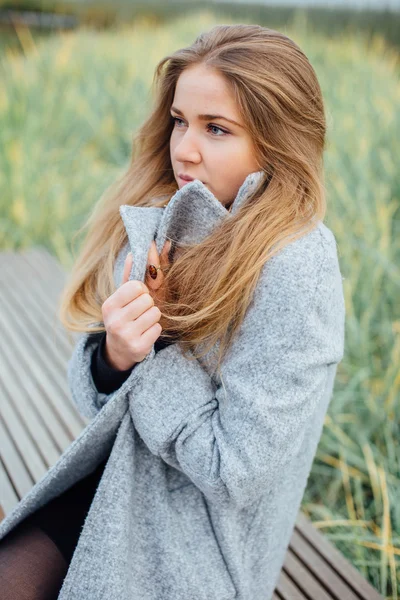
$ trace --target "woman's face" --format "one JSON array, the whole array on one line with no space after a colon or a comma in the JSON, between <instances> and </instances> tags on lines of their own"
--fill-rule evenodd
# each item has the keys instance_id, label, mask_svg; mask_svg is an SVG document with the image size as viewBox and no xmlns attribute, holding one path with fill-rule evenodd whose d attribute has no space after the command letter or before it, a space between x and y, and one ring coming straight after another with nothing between
<instances>
[{"instance_id":1,"label":"woman's face","mask_svg":"<svg viewBox=\"0 0 400 600\"><path fill-rule=\"evenodd\" d=\"M249 174L259 170L255 157L252 141L249 134L245 129L234 100L223 77L215 71L200 64L186 69L178 78L170 115L176 119L170 138L170 155L175 179L181 189L187 182L180 178L180 173L200 180L224 206L228 207L235 198L241 185Z\"/></svg>"}]
</instances>

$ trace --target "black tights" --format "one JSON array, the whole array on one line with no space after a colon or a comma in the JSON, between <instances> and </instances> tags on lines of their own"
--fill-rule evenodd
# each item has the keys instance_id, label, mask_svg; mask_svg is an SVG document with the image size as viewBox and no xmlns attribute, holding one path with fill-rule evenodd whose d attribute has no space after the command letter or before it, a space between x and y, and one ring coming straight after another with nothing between
<instances>
[{"instance_id":1,"label":"black tights","mask_svg":"<svg viewBox=\"0 0 400 600\"><path fill-rule=\"evenodd\" d=\"M57 599L80 535L83 524L107 461L106 458L94 471L27 517L9 532L0 542L0 600L50 600Z\"/></svg>"},{"instance_id":2,"label":"black tights","mask_svg":"<svg viewBox=\"0 0 400 600\"><path fill-rule=\"evenodd\" d=\"M36 525L23 521L7 534L0 542L0 580L1 600L56 600L58 596L69 566L63 555L50 537Z\"/></svg>"}]
</instances>

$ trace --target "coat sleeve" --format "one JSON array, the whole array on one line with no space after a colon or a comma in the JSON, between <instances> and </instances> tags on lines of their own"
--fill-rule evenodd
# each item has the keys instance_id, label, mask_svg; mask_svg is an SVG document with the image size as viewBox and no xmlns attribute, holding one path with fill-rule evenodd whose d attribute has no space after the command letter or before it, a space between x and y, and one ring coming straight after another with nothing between
<instances>
[{"instance_id":1,"label":"coat sleeve","mask_svg":"<svg viewBox=\"0 0 400 600\"><path fill-rule=\"evenodd\" d=\"M84 416L92 419L121 387L108 394L99 392L98 391L93 380L91 369L92 356L97 350L99 342L99 337L87 332L80 334L76 342L67 365L67 379L70 391L71 397L79 412ZM129 244L126 244L121 250L116 260L114 268L114 279L116 287L120 286L122 279L123 267L126 256L129 250ZM122 384L127 390L131 382L135 377L135 369L133 369L127 380Z\"/></svg>"},{"instance_id":2,"label":"coat sleeve","mask_svg":"<svg viewBox=\"0 0 400 600\"><path fill-rule=\"evenodd\" d=\"M334 235L326 228L294 241L265 263L240 330L222 364L220 386L216 386L199 361L186 359L178 343L161 350L149 364L140 384L140 393L129 394L130 409L135 427L150 451L187 475L209 500L241 507L253 502L262 494L278 486L283 469L293 460L303 441L307 422L326 400L328 369L342 360L344 345L344 297Z\"/></svg>"}]
</instances>

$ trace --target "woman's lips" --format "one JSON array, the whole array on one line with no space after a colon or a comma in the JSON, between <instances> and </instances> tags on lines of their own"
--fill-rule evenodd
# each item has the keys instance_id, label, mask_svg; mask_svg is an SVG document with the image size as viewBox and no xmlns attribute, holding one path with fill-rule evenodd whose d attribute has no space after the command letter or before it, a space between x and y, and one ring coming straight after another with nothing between
<instances>
[{"instance_id":1,"label":"woman's lips","mask_svg":"<svg viewBox=\"0 0 400 600\"><path fill-rule=\"evenodd\" d=\"M191 182L192 181L194 181L194 179L190 180L183 179L183 178L179 176L178 178L181 184L184 185ZM205 185L203 181L202 183Z\"/></svg>"}]
</instances>

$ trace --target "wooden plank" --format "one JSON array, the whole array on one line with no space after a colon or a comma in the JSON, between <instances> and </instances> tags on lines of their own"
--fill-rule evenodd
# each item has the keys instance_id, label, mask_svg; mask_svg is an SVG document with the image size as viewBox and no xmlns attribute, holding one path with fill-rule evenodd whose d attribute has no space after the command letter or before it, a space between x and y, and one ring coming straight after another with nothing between
<instances>
[{"instance_id":1,"label":"wooden plank","mask_svg":"<svg viewBox=\"0 0 400 600\"><path fill-rule=\"evenodd\" d=\"M60 368L58 373L53 368L51 357L52 353L46 354L45 350L40 346L40 342L29 329L21 324L18 311L13 308L12 304L4 294L2 294L2 309L0 313L0 327L10 340L13 340L19 359L25 363L25 368L31 371L35 379L40 385L53 407L56 415L62 425L66 428L72 439L76 438L81 431L84 424L82 417L73 405L66 391L67 386L66 375ZM31 360L33 355L36 360Z\"/></svg>"},{"instance_id":2,"label":"wooden plank","mask_svg":"<svg viewBox=\"0 0 400 600\"><path fill-rule=\"evenodd\" d=\"M65 270L55 256L48 251L45 247L41 246L33 246L28 249L25 252L26 257L30 259L31 257L39 266L41 262L42 267L46 266L47 267L46 271L49 272L55 273L58 278L58 280L63 286L63 281L65 277Z\"/></svg>"},{"instance_id":3,"label":"wooden plank","mask_svg":"<svg viewBox=\"0 0 400 600\"><path fill-rule=\"evenodd\" d=\"M61 290L64 284L67 274L60 264L45 248L39 247L31 247L20 252L7 251L0 254L0 259L6 262L15 256L20 261L24 269L28 269L31 278L35 277L39 278L42 282L49 285L49 290L56 294Z\"/></svg>"},{"instance_id":4,"label":"wooden plank","mask_svg":"<svg viewBox=\"0 0 400 600\"><path fill-rule=\"evenodd\" d=\"M6 258L4 253L0 253L0 280L5 280L7 284L2 291L10 290L17 295L19 291L18 299L26 299L26 291L25 282L29 280L29 303L26 303L25 311L29 314L33 313L32 319L39 318L44 319L46 336L56 349L63 367L71 354L78 336L76 333L65 330L58 318L58 306L66 276L59 265L57 273L48 273L46 266L35 262L33 266L28 262L26 254L8 253ZM61 280L57 284L57 279L61 276Z\"/></svg>"},{"instance_id":5,"label":"wooden plank","mask_svg":"<svg viewBox=\"0 0 400 600\"><path fill-rule=\"evenodd\" d=\"M3 343L7 343L8 350L12 349L13 355L9 358L3 354L4 367L5 366L2 376L5 382L6 387L10 387L13 382L19 386L22 391L15 397L19 398L24 397L28 399L37 416L49 433L57 449L62 452L70 445L73 439L66 431L61 422L56 418L53 408L39 383L35 380L34 376L31 372L25 365L20 356L16 363L15 358L17 354L12 347L14 340L7 340L2 333L0 326L0 335ZM21 377L18 369L22 367L24 370L24 377Z\"/></svg>"},{"instance_id":6,"label":"wooden plank","mask_svg":"<svg viewBox=\"0 0 400 600\"><path fill-rule=\"evenodd\" d=\"M59 263L55 262L55 259L47 252L43 249L31 248L22 255L21 257L28 267L30 272L36 273L42 285L42 288L45 290L53 304L55 306L60 292L64 286L67 275Z\"/></svg>"},{"instance_id":7,"label":"wooden plank","mask_svg":"<svg viewBox=\"0 0 400 600\"><path fill-rule=\"evenodd\" d=\"M8 261L6 265L2 265L2 271L6 273L7 277L7 288L14 298L23 300L24 310L29 316L33 323L43 328L47 337L51 343L52 347L56 349L59 356L61 365L65 368L65 362L69 357L73 349L73 340L69 341L66 333L59 320L54 303L48 296L40 279L36 277L32 278L29 272L29 265L22 259L18 261L13 257ZM29 303L25 302L26 292L25 280L29 277Z\"/></svg>"},{"instance_id":8,"label":"wooden plank","mask_svg":"<svg viewBox=\"0 0 400 600\"><path fill-rule=\"evenodd\" d=\"M332 600L332 598L337 599L337 596L332 596L330 592L325 589L314 577L309 571L298 557L293 553L289 546L285 559L283 568L285 573L292 581L297 588L310 600Z\"/></svg>"},{"instance_id":9,"label":"wooden plank","mask_svg":"<svg viewBox=\"0 0 400 600\"><path fill-rule=\"evenodd\" d=\"M44 462L48 468L57 461L62 451L62 447L58 445L43 421L41 411L35 408L35 404L32 400L32 388L25 388L20 383L20 378L16 372L11 370L13 365L9 365L0 345L0 363L5 367L1 383L5 395L8 395L10 401L21 422L29 433L39 450ZM65 442L65 448L70 444L70 440L66 437Z\"/></svg>"},{"instance_id":10,"label":"wooden plank","mask_svg":"<svg viewBox=\"0 0 400 600\"><path fill-rule=\"evenodd\" d=\"M0 521L18 504L19 499L15 490L12 485L9 477L7 473L1 460L0 461Z\"/></svg>"},{"instance_id":11,"label":"wooden plank","mask_svg":"<svg viewBox=\"0 0 400 600\"><path fill-rule=\"evenodd\" d=\"M318 553L336 572L357 595L361 598L368 598L368 600L382 600L383 597L345 557L340 552L312 523L304 514L300 511L297 517L296 524L296 530Z\"/></svg>"},{"instance_id":12,"label":"wooden plank","mask_svg":"<svg viewBox=\"0 0 400 600\"><path fill-rule=\"evenodd\" d=\"M33 480L29 474L22 458L16 449L0 415L0 438L2 442L1 449L1 459L9 475L10 481L15 490L19 498L21 498L29 492L33 485Z\"/></svg>"},{"instance_id":13,"label":"wooden plank","mask_svg":"<svg viewBox=\"0 0 400 600\"><path fill-rule=\"evenodd\" d=\"M296 600L308 600L309 597L304 595L290 578L283 568L280 575L275 591L279 594L279 598L285 599Z\"/></svg>"},{"instance_id":14,"label":"wooden plank","mask_svg":"<svg viewBox=\"0 0 400 600\"><path fill-rule=\"evenodd\" d=\"M354 593L349 586L343 583L341 576L321 557L314 547L307 543L295 529L290 540L290 549L306 567L309 573L312 573L315 579L319 581L324 588L329 591L333 598L338 598L338 600L359 600L359 596Z\"/></svg>"},{"instance_id":15,"label":"wooden plank","mask_svg":"<svg viewBox=\"0 0 400 600\"><path fill-rule=\"evenodd\" d=\"M24 325L23 331L25 336L30 335L38 349L44 353L49 357L52 364L52 370L64 375L66 366L66 360L70 353L65 351L65 348L61 347L55 335L55 322L50 319L50 314L45 315L44 313L35 310L35 306L31 291L28 303L23 295L27 293L21 289L19 294L12 283L1 292L2 304L2 310L6 308L9 315L15 325L20 323Z\"/></svg>"},{"instance_id":16,"label":"wooden plank","mask_svg":"<svg viewBox=\"0 0 400 600\"><path fill-rule=\"evenodd\" d=\"M0 334L1 338L0 359L3 368L1 378L2 389L1 406L3 423L0 431L2 442L2 486L0 500L3 513L7 514L60 457L89 421L78 412L70 397L68 390L66 367L74 345L57 319L56 308L56 294L60 293L65 275L60 267L50 261L46 264L45 254L35 253L36 264L35 269L22 253L0 253L0 280L7 282L0 289ZM27 294L25 281L29 281L29 293Z\"/></svg>"},{"instance_id":17,"label":"wooden plank","mask_svg":"<svg viewBox=\"0 0 400 600\"><path fill-rule=\"evenodd\" d=\"M6 393L2 396L1 409L1 415L6 425L14 445L18 450L21 456L23 456L26 467L35 482L39 480L44 476L48 469L36 445L23 425L23 421L19 417L10 401Z\"/></svg>"}]
</instances>

